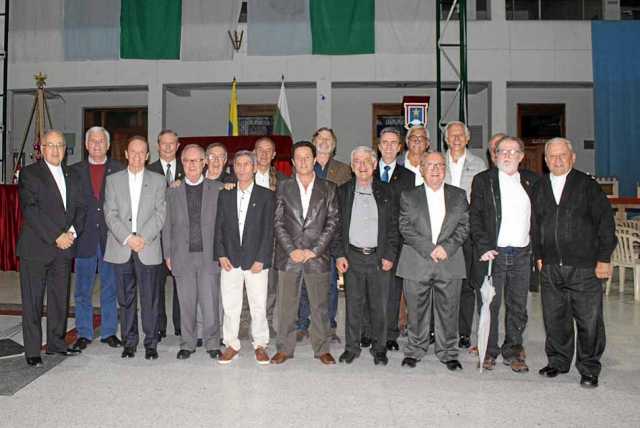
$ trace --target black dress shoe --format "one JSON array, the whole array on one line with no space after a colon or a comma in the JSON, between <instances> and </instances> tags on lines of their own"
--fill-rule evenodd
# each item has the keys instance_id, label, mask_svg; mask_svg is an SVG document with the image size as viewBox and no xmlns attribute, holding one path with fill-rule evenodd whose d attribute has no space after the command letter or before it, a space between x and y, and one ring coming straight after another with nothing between
<instances>
[{"instance_id":1,"label":"black dress shoe","mask_svg":"<svg viewBox=\"0 0 640 428\"><path fill-rule=\"evenodd\" d=\"M463 368L459 361L457 360L450 360L443 363L446 365L448 370L453 371L458 370L462 370Z\"/></svg>"},{"instance_id":2,"label":"black dress shoe","mask_svg":"<svg viewBox=\"0 0 640 428\"><path fill-rule=\"evenodd\" d=\"M435 334L434 332L430 332L429 339L429 344L434 344L435 342Z\"/></svg>"},{"instance_id":3,"label":"black dress shoe","mask_svg":"<svg viewBox=\"0 0 640 428\"><path fill-rule=\"evenodd\" d=\"M110 347L115 348L122 346L122 342L114 335L101 339L101 343L105 343L106 344Z\"/></svg>"},{"instance_id":4,"label":"black dress shoe","mask_svg":"<svg viewBox=\"0 0 640 428\"><path fill-rule=\"evenodd\" d=\"M181 329L175 329L174 334L175 332L175 336L181 336Z\"/></svg>"},{"instance_id":5,"label":"black dress shoe","mask_svg":"<svg viewBox=\"0 0 640 428\"><path fill-rule=\"evenodd\" d=\"M406 366L410 368L415 368L418 361L417 359L410 357L405 357L402 361L401 366Z\"/></svg>"},{"instance_id":6,"label":"black dress shoe","mask_svg":"<svg viewBox=\"0 0 640 428\"><path fill-rule=\"evenodd\" d=\"M345 350L339 357L339 362L343 362L347 364L351 364L352 363L354 359L358 357L354 352L348 351Z\"/></svg>"},{"instance_id":7,"label":"black dress shoe","mask_svg":"<svg viewBox=\"0 0 640 428\"><path fill-rule=\"evenodd\" d=\"M388 340L386 343L386 349L390 351L398 351L399 349L399 345L396 340Z\"/></svg>"},{"instance_id":8,"label":"black dress shoe","mask_svg":"<svg viewBox=\"0 0 640 428\"><path fill-rule=\"evenodd\" d=\"M374 365L387 365L388 363L388 359L385 352L375 352L373 355L374 360Z\"/></svg>"},{"instance_id":9,"label":"black dress shoe","mask_svg":"<svg viewBox=\"0 0 640 428\"><path fill-rule=\"evenodd\" d=\"M202 347L203 345L203 339L199 338L197 340L196 346L198 347Z\"/></svg>"},{"instance_id":10,"label":"black dress shoe","mask_svg":"<svg viewBox=\"0 0 640 428\"><path fill-rule=\"evenodd\" d=\"M468 336L460 336L458 346L460 348L466 349L470 347L471 346L470 337Z\"/></svg>"},{"instance_id":11,"label":"black dress shoe","mask_svg":"<svg viewBox=\"0 0 640 428\"><path fill-rule=\"evenodd\" d=\"M220 350L218 349L214 349L216 350L211 350L207 351L207 352L212 359L218 359L222 354Z\"/></svg>"},{"instance_id":12,"label":"black dress shoe","mask_svg":"<svg viewBox=\"0 0 640 428\"><path fill-rule=\"evenodd\" d=\"M71 348L68 349L64 351L51 351L53 352L47 351L46 354L49 355L60 355L69 357L72 356L76 356L80 354L82 350Z\"/></svg>"},{"instance_id":13,"label":"black dress shoe","mask_svg":"<svg viewBox=\"0 0 640 428\"><path fill-rule=\"evenodd\" d=\"M360 342L360 346L363 348L368 348L370 347L372 343L372 339L370 337L366 336L362 336Z\"/></svg>"},{"instance_id":14,"label":"black dress shoe","mask_svg":"<svg viewBox=\"0 0 640 428\"><path fill-rule=\"evenodd\" d=\"M594 388L598 387L598 376L592 375L581 375L580 385L585 388Z\"/></svg>"},{"instance_id":15,"label":"black dress shoe","mask_svg":"<svg viewBox=\"0 0 640 428\"><path fill-rule=\"evenodd\" d=\"M125 346L123 351L121 355L121 358L134 358L135 356L136 349L133 347L129 347Z\"/></svg>"},{"instance_id":16,"label":"black dress shoe","mask_svg":"<svg viewBox=\"0 0 640 428\"><path fill-rule=\"evenodd\" d=\"M92 341L86 338L82 337L80 337L75 343L73 346L74 349L82 350L86 349L86 348Z\"/></svg>"},{"instance_id":17,"label":"black dress shoe","mask_svg":"<svg viewBox=\"0 0 640 428\"><path fill-rule=\"evenodd\" d=\"M161 338L165 338L167 336L166 331L167 330L160 330L158 333L158 337Z\"/></svg>"},{"instance_id":18,"label":"black dress shoe","mask_svg":"<svg viewBox=\"0 0 640 428\"><path fill-rule=\"evenodd\" d=\"M557 376L562 373L567 373L567 371L560 371L559 369L549 366L545 366L544 368L540 369L538 373L543 376L550 378L553 378Z\"/></svg>"},{"instance_id":19,"label":"black dress shoe","mask_svg":"<svg viewBox=\"0 0 640 428\"><path fill-rule=\"evenodd\" d=\"M184 360L184 359L188 359L195 351L185 350L187 349L181 349L177 354L177 359Z\"/></svg>"},{"instance_id":20,"label":"black dress shoe","mask_svg":"<svg viewBox=\"0 0 640 428\"><path fill-rule=\"evenodd\" d=\"M158 359L158 354L156 349L154 348L146 348L145 351L145 359L149 360L153 360Z\"/></svg>"},{"instance_id":21,"label":"black dress shoe","mask_svg":"<svg viewBox=\"0 0 640 428\"><path fill-rule=\"evenodd\" d=\"M26 357L26 361L29 366L35 367L39 367L43 366L43 362L41 357Z\"/></svg>"}]
</instances>

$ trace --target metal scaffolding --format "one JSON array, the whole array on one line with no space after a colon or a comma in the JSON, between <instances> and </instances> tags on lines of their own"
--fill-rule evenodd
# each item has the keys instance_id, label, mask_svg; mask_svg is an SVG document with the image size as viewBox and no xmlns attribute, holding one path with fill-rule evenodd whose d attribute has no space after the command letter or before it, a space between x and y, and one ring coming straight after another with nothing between
<instances>
[{"instance_id":1,"label":"metal scaffolding","mask_svg":"<svg viewBox=\"0 0 640 428\"><path fill-rule=\"evenodd\" d=\"M442 151L443 129L446 123L442 123L458 100L458 120L465 122L468 115L468 87L467 64L467 0L436 0L436 88L437 92L436 101L437 131L437 138L436 142L438 151ZM448 67L445 69L450 69L458 79L457 83L443 81L443 57ZM458 22L459 34L457 42L447 41L447 31L451 26L455 27L455 22ZM442 104L443 92L454 92L454 95L443 111ZM454 61L456 51L458 55L458 62ZM448 32L453 33L454 29Z\"/></svg>"}]
</instances>

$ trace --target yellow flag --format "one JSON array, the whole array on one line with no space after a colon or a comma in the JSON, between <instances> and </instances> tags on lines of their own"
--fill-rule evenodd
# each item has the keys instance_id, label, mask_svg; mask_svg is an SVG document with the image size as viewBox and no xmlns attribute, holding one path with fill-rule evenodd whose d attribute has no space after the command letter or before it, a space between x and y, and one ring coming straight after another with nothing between
<instances>
[{"instance_id":1,"label":"yellow flag","mask_svg":"<svg viewBox=\"0 0 640 428\"><path fill-rule=\"evenodd\" d=\"M238 110L237 89L237 82L235 77L232 82L231 96L230 100L229 111L228 134L230 136L239 136Z\"/></svg>"}]
</instances>

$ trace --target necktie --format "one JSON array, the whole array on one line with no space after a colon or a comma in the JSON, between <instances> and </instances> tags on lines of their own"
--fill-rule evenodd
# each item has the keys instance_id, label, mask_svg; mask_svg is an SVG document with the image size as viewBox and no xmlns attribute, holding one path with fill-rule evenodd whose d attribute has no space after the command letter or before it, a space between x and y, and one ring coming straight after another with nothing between
<instances>
[{"instance_id":1,"label":"necktie","mask_svg":"<svg viewBox=\"0 0 640 428\"><path fill-rule=\"evenodd\" d=\"M171 166L170 162L168 165L167 163L167 167L165 175L167 186L172 182Z\"/></svg>"},{"instance_id":2,"label":"necktie","mask_svg":"<svg viewBox=\"0 0 640 428\"><path fill-rule=\"evenodd\" d=\"M387 183L390 181L389 172L390 167L389 165L385 165L384 167L384 171L382 177L382 181L386 183Z\"/></svg>"}]
</instances>

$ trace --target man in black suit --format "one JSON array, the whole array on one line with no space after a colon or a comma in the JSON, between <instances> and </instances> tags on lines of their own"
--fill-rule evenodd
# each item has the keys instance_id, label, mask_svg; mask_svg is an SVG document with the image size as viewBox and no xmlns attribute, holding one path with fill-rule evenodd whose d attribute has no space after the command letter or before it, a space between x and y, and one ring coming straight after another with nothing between
<instances>
[{"instance_id":1,"label":"man in black suit","mask_svg":"<svg viewBox=\"0 0 640 428\"><path fill-rule=\"evenodd\" d=\"M76 237L82 233L86 210L77 179L73 173L62 166L66 148L62 131L50 130L44 136L41 144L43 159L22 169L19 178L19 198L24 220L17 245L17 255L20 259L20 281L23 312L22 319L25 354L27 363L32 366L42 366L40 351L42 343L41 318L45 287L47 292L47 354L77 355L81 350L67 348L65 341L71 264L76 248Z\"/></svg>"},{"instance_id":2,"label":"man in black suit","mask_svg":"<svg viewBox=\"0 0 640 428\"><path fill-rule=\"evenodd\" d=\"M234 169L238 182L234 189L220 192L218 199L218 211L216 222L215 256L221 265L221 290L224 312L223 335L226 348L218 362L222 364L228 364L237 356L241 346L238 336L243 298L243 290L245 286L251 315L251 327L256 363L261 364L269 364L269 357L266 350L269 340L269 329L266 314L269 269L271 265L273 248L273 223L274 195L272 191L254 184L254 176L256 168L256 158L253 152L242 150L236 153L234 160Z\"/></svg>"},{"instance_id":3,"label":"man in black suit","mask_svg":"<svg viewBox=\"0 0 640 428\"><path fill-rule=\"evenodd\" d=\"M158 145L159 159L148 165L147 169L160 174L164 176L168 186L173 182L177 180L183 180L184 176L184 170L182 164L176 160L176 155L179 145L177 133L169 129L165 129L160 132L157 139ZM167 266L163 263L158 277L159 287L159 334L160 338L166 337L167 322L165 290L167 277L171 276L173 284L173 293L172 318L176 337L181 335L180 320L180 309L175 280Z\"/></svg>"},{"instance_id":4,"label":"man in black suit","mask_svg":"<svg viewBox=\"0 0 640 428\"><path fill-rule=\"evenodd\" d=\"M373 339L371 352L374 358L374 365L389 363L386 355L388 287L390 283L391 271L395 263L398 247L399 236L396 205L389 186L374 178L377 156L371 148L360 145L351 152L351 166L356 178L338 187L338 195L342 224L335 236L332 250L338 271L345 275L346 308L346 344L344 353L339 358L340 362L350 363L361 354L360 336L363 313L367 313L370 320Z\"/></svg>"},{"instance_id":5,"label":"man in black suit","mask_svg":"<svg viewBox=\"0 0 640 428\"><path fill-rule=\"evenodd\" d=\"M97 269L100 277L101 342L106 343L111 347L118 347L122 344L116 335L118 321L117 312L117 295L115 275L112 266L103 260L107 237L107 230L103 210L106 176L125 168L120 162L106 156L110 143L110 137L108 131L102 127L97 126L89 129L85 136L85 145L88 155L87 159L73 165L72 169L76 175L87 210L83 233L77 240L77 252L75 262L76 281L75 286L75 315L78 338L74 346L83 351L93 340L93 311L92 298Z\"/></svg>"},{"instance_id":6,"label":"man in black suit","mask_svg":"<svg viewBox=\"0 0 640 428\"><path fill-rule=\"evenodd\" d=\"M387 127L381 130L378 147L381 155L376 176L377 180L388 184L394 197L395 209L399 210L400 195L404 191L415 187L415 174L403 166L397 163L397 157L402 148L402 136L396 128ZM394 264L388 288L389 294L387 305L387 350L400 350L397 340L400 333L399 324L400 303L402 294L402 278L396 276L396 264ZM402 245L402 237L399 238L397 250L398 254ZM365 334L362 341L365 345L368 338Z\"/></svg>"}]
</instances>

